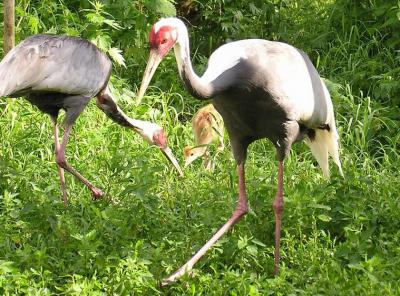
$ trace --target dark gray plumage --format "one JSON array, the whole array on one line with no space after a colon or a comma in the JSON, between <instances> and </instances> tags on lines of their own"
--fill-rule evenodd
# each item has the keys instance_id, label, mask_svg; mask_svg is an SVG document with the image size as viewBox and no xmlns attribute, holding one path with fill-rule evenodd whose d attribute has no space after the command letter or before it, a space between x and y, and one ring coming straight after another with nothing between
<instances>
[{"instance_id":1,"label":"dark gray plumage","mask_svg":"<svg viewBox=\"0 0 400 296\"><path fill-rule=\"evenodd\" d=\"M144 74L138 98L141 99L159 63L173 46L180 75L188 91L194 96L200 99L212 99L212 103L223 118L231 143L234 157L238 166L239 186L239 195L237 207L230 219L190 260L171 276L164 280L164 285L172 282L188 271L223 234L247 213L248 207L245 186L244 165L249 144L256 140L266 138L272 141L276 149L279 163L277 191L273 205L276 223L275 230L275 273L279 272L279 253L281 226L281 219L283 211L283 162L293 143L304 139L319 163L325 176L329 178L328 153L330 154L342 174L338 151L338 138L331 99L325 85L306 54L290 45L283 43L257 39L242 40L226 44L218 48L210 57L204 76L198 77L193 70L190 58L188 33L184 23L175 17L159 20L152 28L150 34L150 58Z\"/></svg>"},{"instance_id":2,"label":"dark gray plumage","mask_svg":"<svg viewBox=\"0 0 400 296\"><path fill-rule=\"evenodd\" d=\"M67 204L67 195L65 187L64 169L71 173L87 186L92 191L94 199L100 197L103 193L75 170L65 159L65 150L72 126L91 98L97 96L97 105L107 116L120 125L131 128L137 132L148 142L158 146L182 175L179 165L167 146L166 137L161 127L153 123L131 119L122 112L115 103L107 86L111 72L112 64L108 57L93 44L83 39L75 37L51 35L35 35L26 39L8 53L0 63L0 96L18 97L23 96L42 111L50 116L54 124L55 152L64 200ZM58 132L57 119L60 109L65 110L65 130L61 145L58 140Z\"/></svg>"}]
</instances>

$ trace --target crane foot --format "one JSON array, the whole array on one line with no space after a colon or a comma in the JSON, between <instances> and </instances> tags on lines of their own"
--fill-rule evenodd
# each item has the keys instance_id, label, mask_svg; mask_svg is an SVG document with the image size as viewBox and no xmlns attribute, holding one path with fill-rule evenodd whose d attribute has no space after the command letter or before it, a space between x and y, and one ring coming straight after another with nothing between
<instances>
[{"instance_id":1,"label":"crane foot","mask_svg":"<svg viewBox=\"0 0 400 296\"><path fill-rule=\"evenodd\" d=\"M92 199L95 200L100 199L103 195L104 197L104 193L99 189L95 187L93 187L92 189L91 187L92 193Z\"/></svg>"},{"instance_id":2,"label":"crane foot","mask_svg":"<svg viewBox=\"0 0 400 296\"><path fill-rule=\"evenodd\" d=\"M160 285L162 287L164 287L174 282L179 278L186 274L187 274L191 277L193 277L193 272L188 269L188 265L187 267L186 264L183 266L173 274L167 278L163 279L163 280Z\"/></svg>"}]
</instances>

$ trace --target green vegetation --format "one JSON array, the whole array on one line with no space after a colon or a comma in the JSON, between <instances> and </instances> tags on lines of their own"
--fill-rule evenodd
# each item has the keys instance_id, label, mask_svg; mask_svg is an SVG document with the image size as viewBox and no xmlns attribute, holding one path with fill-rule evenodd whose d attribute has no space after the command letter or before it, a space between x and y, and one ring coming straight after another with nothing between
<instances>
[{"instance_id":1,"label":"green vegetation","mask_svg":"<svg viewBox=\"0 0 400 296\"><path fill-rule=\"evenodd\" d=\"M71 204L64 208L53 153L51 121L24 100L2 99L0 113L0 294L9 295L278 295L400 295L400 175L400 78L400 2L395 0L325 0L175 1L159 0L130 0L93 2L76 0L16 0L17 42L32 34L42 32L76 35L92 40L115 60L113 88L121 106L130 116L155 121L165 127L169 137L169 144L182 161L181 150L192 139L190 118L201 103L188 95L178 77L174 57L170 56L162 63L142 106L135 106L134 98L147 58L147 36L151 25L159 16L180 13L190 20L192 54L199 71L203 70L210 52L228 40L252 37L286 41L306 51L327 81L333 98L341 140L341 156L345 177L341 178L332 164L333 177L327 182L305 144L296 144L286 162L285 175L285 205L282 247L282 269L279 277L273 278L274 217L271 206L276 186L276 161L272 144L261 140L251 146L247 163L247 181L251 212L196 265L193 278L188 277L169 287L158 289L158 281L184 263L230 215L234 207L237 192L235 165L228 148L217 156L215 172L203 172L200 159L186 170L184 179L179 178L157 148L150 147L135 134L114 124L91 102L75 125L66 156L78 170L106 192L109 197L96 202L91 201L90 192L70 175L66 175Z\"/></svg>"}]
</instances>

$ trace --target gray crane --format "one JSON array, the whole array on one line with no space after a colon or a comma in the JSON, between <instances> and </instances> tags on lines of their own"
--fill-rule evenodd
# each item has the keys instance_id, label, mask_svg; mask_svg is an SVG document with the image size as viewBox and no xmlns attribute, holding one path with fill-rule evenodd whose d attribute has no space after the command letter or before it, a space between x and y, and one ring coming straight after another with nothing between
<instances>
[{"instance_id":1,"label":"gray crane","mask_svg":"<svg viewBox=\"0 0 400 296\"><path fill-rule=\"evenodd\" d=\"M150 56L139 91L138 100L142 98L158 65L171 48L174 48L179 73L188 91L199 100L212 99L212 103L222 116L229 135L234 157L236 161L239 185L239 195L236 209L230 218L192 258L172 275L163 281L163 285L173 282L191 269L194 265L216 241L248 212L248 206L245 187L245 172L244 167L248 146L255 140L266 138L273 143L277 151L278 167L277 190L273 205L275 217L275 236L274 269L276 275L279 271L281 224L283 209L283 162L293 143L304 139L318 162L325 176L329 179L328 154L330 154L343 176L338 149L338 134L336 128L332 103L328 90L307 55L302 51L288 44L258 39L243 40L229 43L220 47L211 55L205 72L200 78L193 70L190 57L188 31L183 22L175 18L165 18L153 25L149 36L150 48Z\"/></svg>"},{"instance_id":2,"label":"gray crane","mask_svg":"<svg viewBox=\"0 0 400 296\"><path fill-rule=\"evenodd\" d=\"M100 197L104 194L72 167L65 158L65 151L72 126L92 97L97 96L97 105L107 116L120 125L132 129L144 138L147 142L158 146L182 176L180 167L167 144L167 138L162 128L156 124L150 122L132 119L123 113L116 104L108 87L108 83L112 68L112 64L108 57L92 43L86 40L75 37L52 35L34 35L26 39L8 53L0 63L0 97L19 97L23 96L40 110L50 116L53 124L56 160L64 202L67 203L67 192L65 186L64 170L68 171L88 187L92 192L94 200ZM64 134L60 145L57 118L61 109L65 109Z\"/></svg>"}]
</instances>

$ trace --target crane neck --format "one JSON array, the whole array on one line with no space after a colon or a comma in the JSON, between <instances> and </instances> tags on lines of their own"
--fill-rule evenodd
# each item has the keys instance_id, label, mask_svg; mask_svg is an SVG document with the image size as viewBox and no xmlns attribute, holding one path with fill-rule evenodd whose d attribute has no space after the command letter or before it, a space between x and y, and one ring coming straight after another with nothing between
<instances>
[{"instance_id":1,"label":"crane neck","mask_svg":"<svg viewBox=\"0 0 400 296\"><path fill-rule=\"evenodd\" d=\"M97 106L111 119L118 124L125 127L132 129L136 132L146 141L152 144L151 134L150 131L153 123L145 121L134 119L127 116L117 105L112 97L111 93L107 87L106 89L101 92L97 95Z\"/></svg>"},{"instance_id":2,"label":"crane neck","mask_svg":"<svg viewBox=\"0 0 400 296\"><path fill-rule=\"evenodd\" d=\"M194 72L192 64L190 57L190 53L189 38L187 28L183 25L178 27L178 39L174 47L174 51L177 63L180 76L184 83L188 91L195 97L199 99L209 99L214 96L214 91L213 87L211 83L206 81L200 77Z\"/></svg>"}]
</instances>

